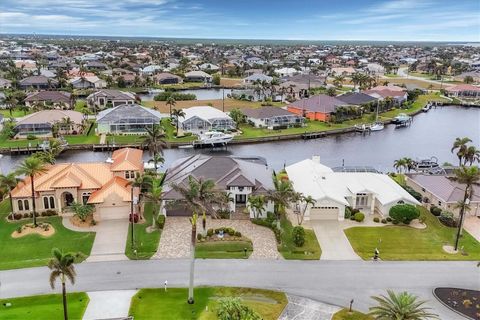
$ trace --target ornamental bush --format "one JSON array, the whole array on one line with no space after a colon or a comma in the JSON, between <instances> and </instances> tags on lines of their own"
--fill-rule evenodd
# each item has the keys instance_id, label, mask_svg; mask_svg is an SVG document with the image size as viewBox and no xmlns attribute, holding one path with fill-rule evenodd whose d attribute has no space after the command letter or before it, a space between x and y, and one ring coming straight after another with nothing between
<instances>
[{"instance_id":1,"label":"ornamental bush","mask_svg":"<svg viewBox=\"0 0 480 320\"><path fill-rule=\"evenodd\" d=\"M446 226L451 227L456 227L457 225L457 221L455 218L453 213L449 211L442 211L439 217L439 221Z\"/></svg>"},{"instance_id":2,"label":"ornamental bush","mask_svg":"<svg viewBox=\"0 0 480 320\"><path fill-rule=\"evenodd\" d=\"M166 219L165 215L161 214L157 217L157 225L159 229L163 229L165 224L165 219Z\"/></svg>"},{"instance_id":3,"label":"ornamental bush","mask_svg":"<svg viewBox=\"0 0 480 320\"><path fill-rule=\"evenodd\" d=\"M434 216L439 217L441 215L442 211L442 209L436 206L432 205L430 209L430 211Z\"/></svg>"},{"instance_id":4,"label":"ornamental bush","mask_svg":"<svg viewBox=\"0 0 480 320\"><path fill-rule=\"evenodd\" d=\"M376 223L379 223L380 221L381 220L377 217L376 217L372 220Z\"/></svg>"},{"instance_id":5,"label":"ornamental bush","mask_svg":"<svg viewBox=\"0 0 480 320\"><path fill-rule=\"evenodd\" d=\"M417 200L420 201L422 201L422 195L409 186L403 186L404 189Z\"/></svg>"},{"instance_id":6,"label":"ornamental bush","mask_svg":"<svg viewBox=\"0 0 480 320\"><path fill-rule=\"evenodd\" d=\"M214 230L211 228L207 230L207 236L210 237L214 234Z\"/></svg>"},{"instance_id":7,"label":"ornamental bush","mask_svg":"<svg viewBox=\"0 0 480 320\"><path fill-rule=\"evenodd\" d=\"M390 208L389 214L392 219L401 222L405 224L410 224L411 221L420 217L420 212L416 206L408 204L400 204L394 206Z\"/></svg>"},{"instance_id":8,"label":"ornamental bush","mask_svg":"<svg viewBox=\"0 0 480 320\"><path fill-rule=\"evenodd\" d=\"M365 217L365 214L361 212L356 212L358 213L355 213L354 217L355 221L360 222L364 221Z\"/></svg>"},{"instance_id":9,"label":"ornamental bush","mask_svg":"<svg viewBox=\"0 0 480 320\"><path fill-rule=\"evenodd\" d=\"M292 236L295 246L300 247L304 245L305 241L305 231L303 227L301 226L295 226L292 231Z\"/></svg>"}]
</instances>

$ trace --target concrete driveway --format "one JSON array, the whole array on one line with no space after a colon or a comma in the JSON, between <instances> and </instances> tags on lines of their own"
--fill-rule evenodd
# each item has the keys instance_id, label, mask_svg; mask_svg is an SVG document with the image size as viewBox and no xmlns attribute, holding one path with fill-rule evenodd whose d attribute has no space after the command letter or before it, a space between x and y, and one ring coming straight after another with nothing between
<instances>
[{"instance_id":1,"label":"concrete driveway","mask_svg":"<svg viewBox=\"0 0 480 320\"><path fill-rule=\"evenodd\" d=\"M480 241L480 217L472 216L467 216L464 223L464 229L468 231L477 241Z\"/></svg>"},{"instance_id":2,"label":"concrete driveway","mask_svg":"<svg viewBox=\"0 0 480 320\"><path fill-rule=\"evenodd\" d=\"M91 231L95 231L96 235L92 249L91 254L86 260L90 262L95 261L102 261L125 260L129 259L124 255L127 238L129 223L128 219L118 219L116 220L109 220L101 221L93 228L96 230L88 230Z\"/></svg>"},{"instance_id":3,"label":"concrete driveway","mask_svg":"<svg viewBox=\"0 0 480 320\"><path fill-rule=\"evenodd\" d=\"M348 240L344 232L344 227L346 226L343 222L335 221L326 221L309 221L305 224L313 229L319 242L322 252L320 260L361 260L361 258L355 253Z\"/></svg>"}]
</instances>

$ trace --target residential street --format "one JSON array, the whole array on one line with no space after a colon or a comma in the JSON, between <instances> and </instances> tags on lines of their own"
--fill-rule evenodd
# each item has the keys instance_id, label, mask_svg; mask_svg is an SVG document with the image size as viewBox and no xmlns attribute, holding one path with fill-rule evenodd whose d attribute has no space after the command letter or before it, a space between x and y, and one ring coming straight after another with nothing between
<instances>
[{"instance_id":1,"label":"residential street","mask_svg":"<svg viewBox=\"0 0 480 320\"><path fill-rule=\"evenodd\" d=\"M418 295L423 299L429 299L429 304L442 319L451 320L460 319L457 315L452 313L435 300L432 294L433 287L450 286L476 289L480 288L480 271L475 262L379 262L357 261L317 261L257 260L197 260L195 285L220 285L254 287L283 290L288 293L336 305L346 306L351 298L355 299L354 305L356 309L366 311L372 302L370 296L384 293L389 288L396 291L405 290ZM188 259L170 259L168 260L94 262L77 265L77 281L73 288L68 284L68 290L83 291L95 291L129 289L149 287L162 287L166 279L171 287L188 285ZM49 271L46 267L0 271L0 298L48 293L52 293L48 281Z\"/></svg>"}]
</instances>

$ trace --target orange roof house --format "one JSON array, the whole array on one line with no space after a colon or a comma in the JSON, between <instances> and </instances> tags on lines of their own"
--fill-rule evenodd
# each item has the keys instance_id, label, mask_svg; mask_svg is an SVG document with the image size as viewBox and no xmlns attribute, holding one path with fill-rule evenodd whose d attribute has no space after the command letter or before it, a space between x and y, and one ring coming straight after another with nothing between
<instances>
[{"instance_id":1,"label":"orange roof house","mask_svg":"<svg viewBox=\"0 0 480 320\"><path fill-rule=\"evenodd\" d=\"M124 148L115 151L112 155L112 161L103 163L61 163L48 166L46 173L37 175L34 179L36 208L38 212L49 210L54 210L62 214L69 214L69 206L74 202L95 205L96 220L127 218L130 212L131 190L130 181L134 179L136 174L143 172L143 151L138 149ZM27 177L12 190L13 213L23 213L32 211L31 194L31 178Z\"/></svg>"}]
</instances>

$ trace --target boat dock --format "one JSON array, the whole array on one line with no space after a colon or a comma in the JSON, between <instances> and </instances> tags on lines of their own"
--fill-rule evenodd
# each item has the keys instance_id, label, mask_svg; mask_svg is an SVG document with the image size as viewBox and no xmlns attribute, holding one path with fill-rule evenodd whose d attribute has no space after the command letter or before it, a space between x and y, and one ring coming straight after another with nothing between
<instances>
[{"instance_id":1,"label":"boat dock","mask_svg":"<svg viewBox=\"0 0 480 320\"><path fill-rule=\"evenodd\" d=\"M301 137L303 140L307 140L321 138L326 136L325 132L312 132L310 133L305 133L301 135Z\"/></svg>"}]
</instances>

